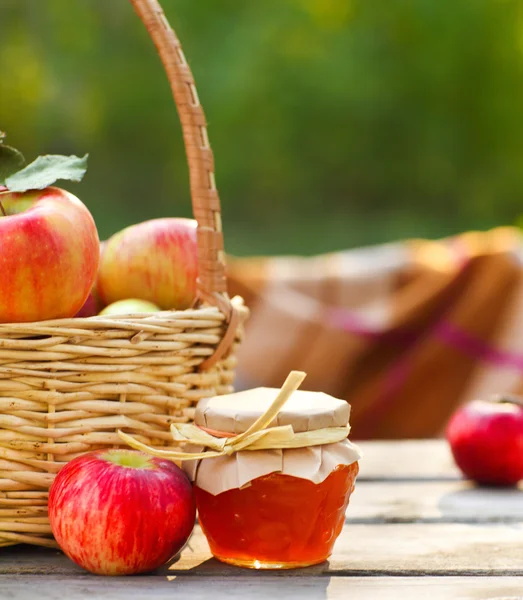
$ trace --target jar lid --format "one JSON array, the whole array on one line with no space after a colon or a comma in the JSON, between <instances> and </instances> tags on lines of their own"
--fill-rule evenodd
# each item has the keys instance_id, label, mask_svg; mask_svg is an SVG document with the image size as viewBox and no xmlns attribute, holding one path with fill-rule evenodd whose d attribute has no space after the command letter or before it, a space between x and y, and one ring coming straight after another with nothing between
<instances>
[{"instance_id":1,"label":"jar lid","mask_svg":"<svg viewBox=\"0 0 523 600\"><path fill-rule=\"evenodd\" d=\"M261 415L265 413L281 389L260 387L231 394L202 399L198 402L194 420L195 424L213 431L234 434L240 434L247 430ZM349 423L350 406L346 401L340 400L321 392L295 390L280 411L270 424L270 427L278 426L291 425L295 433L334 427L344 427Z\"/></svg>"}]
</instances>

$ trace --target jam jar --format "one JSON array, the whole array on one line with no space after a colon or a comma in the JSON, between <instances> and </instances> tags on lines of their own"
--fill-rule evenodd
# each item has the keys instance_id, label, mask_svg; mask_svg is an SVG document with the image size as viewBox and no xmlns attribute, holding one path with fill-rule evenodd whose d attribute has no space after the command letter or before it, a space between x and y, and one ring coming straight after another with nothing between
<instances>
[{"instance_id":1,"label":"jam jar","mask_svg":"<svg viewBox=\"0 0 523 600\"><path fill-rule=\"evenodd\" d=\"M277 448L269 443L267 448L253 449L245 448L232 454L185 462L184 468L193 482L200 526L208 541L212 554L221 561L238 566L261 569L283 569L303 567L323 562L329 557L343 526L346 511L358 471L359 449L347 439L350 404L322 393L296 390L290 397L268 427L292 426L301 447ZM231 438L245 432L270 406L279 390L269 388L257 389L201 400L196 408L195 425L218 438ZM337 441L330 443L333 431L341 433ZM329 443L321 443L323 437Z\"/></svg>"}]
</instances>

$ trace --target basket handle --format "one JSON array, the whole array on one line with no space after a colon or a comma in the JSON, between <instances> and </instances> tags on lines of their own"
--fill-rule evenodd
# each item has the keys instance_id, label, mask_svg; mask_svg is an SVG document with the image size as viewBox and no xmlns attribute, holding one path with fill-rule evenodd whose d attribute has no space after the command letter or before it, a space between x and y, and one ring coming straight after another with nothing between
<instances>
[{"instance_id":1,"label":"basket handle","mask_svg":"<svg viewBox=\"0 0 523 600\"><path fill-rule=\"evenodd\" d=\"M233 309L227 293L226 271L219 195L215 183L213 153L209 143L204 112L199 100L192 73L183 53L180 42L166 18L158 0L130 0L136 12L145 26L156 47L171 87L180 118L189 168L191 196L194 217L197 221L198 264L197 299L217 306L230 322Z\"/></svg>"}]
</instances>

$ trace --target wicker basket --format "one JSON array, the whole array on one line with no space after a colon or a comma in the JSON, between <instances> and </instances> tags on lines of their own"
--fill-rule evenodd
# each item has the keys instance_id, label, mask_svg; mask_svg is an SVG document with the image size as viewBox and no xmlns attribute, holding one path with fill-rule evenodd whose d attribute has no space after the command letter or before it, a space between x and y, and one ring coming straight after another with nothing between
<instances>
[{"instance_id":1,"label":"wicker basket","mask_svg":"<svg viewBox=\"0 0 523 600\"><path fill-rule=\"evenodd\" d=\"M48 489L60 467L78 454L104 447L118 447L122 445L116 431L120 429L151 445L158 447L174 445L169 429L171 422L191 420L196 402L202 397L231 392L235 366L234 349L242 335L242 322L247 313L240 298L229 300L227 295L219 197L214 182L213 156L208 140L204 114L199 103L193 79L177 38L167 21L157 0L130 0L154 42L167 74L181 121L189 167L193 213L198 222L199 279L197 303L193 309L107 318L66 319L35 323L0 324L0 546L23 543L55 547L47 516Z\"/></svg>"}]
</instances>

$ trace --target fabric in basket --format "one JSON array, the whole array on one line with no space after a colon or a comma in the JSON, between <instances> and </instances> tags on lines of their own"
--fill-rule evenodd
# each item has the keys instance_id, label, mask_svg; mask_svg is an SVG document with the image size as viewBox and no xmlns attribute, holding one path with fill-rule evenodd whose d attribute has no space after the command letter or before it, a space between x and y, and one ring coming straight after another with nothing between
<instances>
[{"instance_id":1,"label":"fabric in basket","mask_svg":"<svg viewBox=\"0 0 523 600\"><path fill-rule=\"evenodd\" d=\"M358 439L441 437L448 418L459 405L471 399L502 393L523 393L523 328L522 235L516 228L499 228L486 232L471 232L438 241L414 240L311 257L262 257L229 259L230 291L244 297L251 311L239 357L237 388L263 386L278 387L291 369L305 370L308 374L302 389L319 390L351 402L352 438Z\"/></svg>"}]
</instances>

